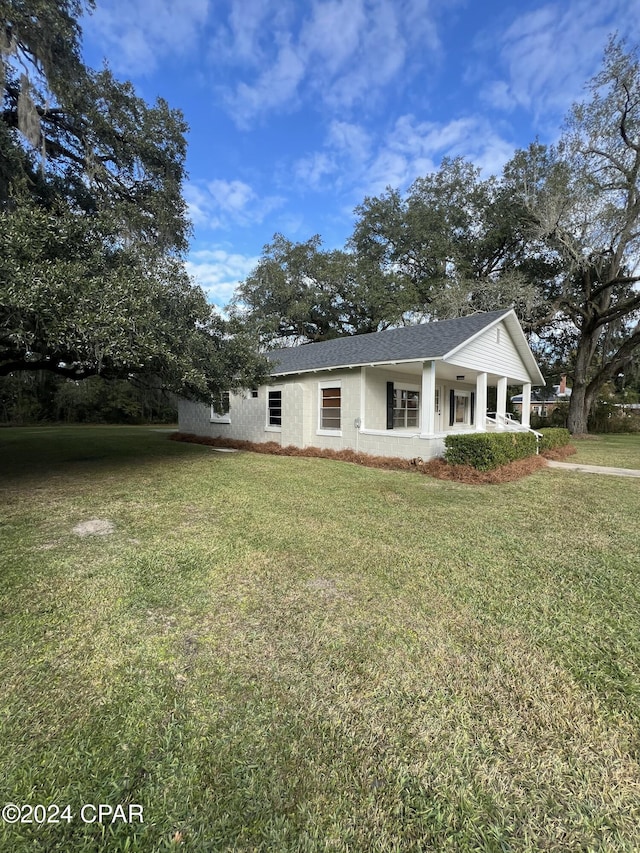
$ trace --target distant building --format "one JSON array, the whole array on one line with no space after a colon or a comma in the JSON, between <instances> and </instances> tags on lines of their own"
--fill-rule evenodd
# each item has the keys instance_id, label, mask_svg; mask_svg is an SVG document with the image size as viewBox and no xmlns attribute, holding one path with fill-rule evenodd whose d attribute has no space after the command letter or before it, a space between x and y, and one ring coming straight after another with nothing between
<instances>
[{"instance_id":1,"label":"distant building","mask_svg":"<svg viewBox=\"0 0 640 853\"><path fill-rule=\"evenodd\" d=\"M564 374L560 378L560 384L552 386L551 393L544 389L532 389L530 405L530 414L543 418L550 417L555 408L560 404L569 401L571 395L572 389L567 387L566 378ZM511 397L511 401L513 409L516 414L521 415L522 407L522 394L518 394Z\"/></svg>"}]
</instances>

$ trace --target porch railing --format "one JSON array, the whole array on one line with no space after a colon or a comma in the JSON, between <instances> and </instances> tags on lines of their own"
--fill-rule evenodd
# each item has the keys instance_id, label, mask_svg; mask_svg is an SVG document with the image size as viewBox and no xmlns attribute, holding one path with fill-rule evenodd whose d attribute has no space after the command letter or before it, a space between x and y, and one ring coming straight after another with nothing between
<instances>
[{"instance_id":1,"label":"porch railing","mask_svg":"<svg viewBox=\"0 0 640 853\"><path fill-rule=\"evenodd\" d=\"M504 415L495 412L491 412L486 414L486 421L491 424L496 428L501 427L508 430L522 430L523 428L520 422L508 413Z\"/></svg>"},{"instance_id":2,"label":"porch railing","mask_svg":"<svg viewBox=\"0 0 640 853\"><path fill-rule=\"evenodd\" d=\"M532 433L536 436L537 444L536 453L539 453L539 449L540 441L543 437L541 433L529 427L523 427L521 423L508 413L503 416L498 413L492 412L486 414L486 419L487 425L491 425L493 429L503 428L506 431L527 431Z\"/></svg>"}]
</instances>

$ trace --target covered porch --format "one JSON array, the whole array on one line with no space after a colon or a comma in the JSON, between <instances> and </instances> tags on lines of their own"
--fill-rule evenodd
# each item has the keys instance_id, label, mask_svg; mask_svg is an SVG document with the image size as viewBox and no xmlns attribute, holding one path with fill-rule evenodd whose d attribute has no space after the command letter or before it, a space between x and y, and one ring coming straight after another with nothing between
<instances>
[{"instance_id":1,"label":"covered porch","mask_svg":"<svg viewBox=\"0 0 640 853\"><path fill-rule=\"evenodd\" d=\"M532 382L527 378L464 368L435 359L419 362L365 366L361 368L359 431L362 435L413 436L424 439L441 438L451 433L514 430L530 429L529 416ZM518 421L507 413L507 388L514 385L521 388L524 401L522 419ZM487 411L491 399L491 412Z\"/></svg>"}]
</instances>

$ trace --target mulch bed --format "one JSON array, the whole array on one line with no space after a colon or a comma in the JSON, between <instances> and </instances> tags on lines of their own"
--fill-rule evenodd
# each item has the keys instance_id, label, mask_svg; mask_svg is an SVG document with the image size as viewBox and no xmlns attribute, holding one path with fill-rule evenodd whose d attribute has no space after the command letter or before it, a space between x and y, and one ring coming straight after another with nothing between
<instances>
[{"instance_id":1,"label":"mulch bed","mask_svg":"<svg viewBox=\"0 0 640 853\"><path fill-rule=\"evenodd\" d=\"M215 437L198 436L194 434L176 432L169 435L170 440L199 444L214 447L230 448L271 455L312 458L326 458L379 469L414 471L439 479L475 485L494 485L515 481L546 467L546 459L561 460L576 452L575 448L571 445L544 452L543 454L515 461L491 471L480 471L470 466L449 464L442 459L436 459L425 462L421 458L411 459L377 456L347 449L339 451L314 447L301 448L290 445L284 447L275 442L258 443L240 440Z\"/></svg>"},{"instance_id":2,"label":"mulch bed","mask_svg":"<svg viewBox=\"0 0 640 853\"><path fill-rule=\"evenodd\" d=\"M471 466L446 463L445 459L434 459L423 465L423 472L438 479L474 485L497 485L518 480L546 467L546 459L541 456L532 456L524 459L517 460L489 471L481 471Z\"/></svg>"}]
</instances>

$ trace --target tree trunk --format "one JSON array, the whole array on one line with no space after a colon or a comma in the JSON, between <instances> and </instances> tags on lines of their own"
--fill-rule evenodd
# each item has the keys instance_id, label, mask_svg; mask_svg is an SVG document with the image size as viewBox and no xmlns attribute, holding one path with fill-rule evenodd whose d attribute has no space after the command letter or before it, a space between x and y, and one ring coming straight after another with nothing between
<instances>
[{"instance_id":1,"label":"tree trunk","mask_svg":"<svg viewBox=\"0 0 640 853\"><path fill-rule=\"evenodd\" d=\"M589 370L597 345L599 334L598 330L588 330L583 327L577 349L571 397L570 396L567 426L572 435L586 434L588 430L588 418L592 403L597 389L593 387L593 383L589 384Z\"/></svg>"},{"instance_id":2,"label":"tree trunk","mask_svg":"<svg viewBox=\"0 0 640 853\"><path fill-rule=\"evenodd\" d=\"M587 427L590 403L587 403L586 383L577 384L574 380L569 406L567 426L572 435L579 435L587 433Z\"/></svg>"}]
</instances>

